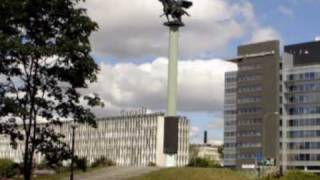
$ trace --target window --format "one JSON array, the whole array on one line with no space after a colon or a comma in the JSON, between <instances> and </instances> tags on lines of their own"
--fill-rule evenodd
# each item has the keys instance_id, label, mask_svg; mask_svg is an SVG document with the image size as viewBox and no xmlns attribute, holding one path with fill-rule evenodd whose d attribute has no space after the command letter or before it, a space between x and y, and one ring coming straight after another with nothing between
<instances>
[{"instance_id":1,"label":"window","mask_svg":"<svg viewBox=\"0 0 320 180\"><path fill-rule=\"evenodd\" d=\"M239 82L252 81L260 80L262 77L261 75L241 75L243 76L239 76L238 79Z\"/></svg>"},{"instance_id":2,"label":"window","mask_svg":"<svg viewBox=\"0 0 320 180\"><path fill-rule=\"evenodd\" d=\"M244 98L239 98L238 101L239 104L253 103L260 102L261 101L261 97L242 97Z\"/></svg>"}]
</instances>

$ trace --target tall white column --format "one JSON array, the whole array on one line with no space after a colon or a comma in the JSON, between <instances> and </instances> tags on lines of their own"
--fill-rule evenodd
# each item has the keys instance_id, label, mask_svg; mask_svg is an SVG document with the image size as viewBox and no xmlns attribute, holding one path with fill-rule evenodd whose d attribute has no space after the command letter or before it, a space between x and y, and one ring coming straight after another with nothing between
<instances>
[{"instance_id":1,"label":"tall white column","mask_svg":"<svg viewBox=\"0 0 320 180\"><path fill-rule=\"evenodd\" d=\"M170 31L169 50L169 55L168 76L168 83L167 92L168 90L167 99L167 116L176 116L176 104L177 97L178 69L178 50L179 26L173 25L169 27Z\"/></svg>"}]
</instances>

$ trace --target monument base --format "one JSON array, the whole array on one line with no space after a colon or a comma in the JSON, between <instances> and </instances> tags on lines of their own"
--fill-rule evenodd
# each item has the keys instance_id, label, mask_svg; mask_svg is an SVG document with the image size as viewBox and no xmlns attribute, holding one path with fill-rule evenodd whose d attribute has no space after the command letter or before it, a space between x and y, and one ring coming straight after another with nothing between
<instances>
[{"instance_id":1,"label":"monument base","mask_svg":"<svg viewBox=\"0 0 320 180\"><path fill-rule=\"evenodd\" d=\"M179 121L179 117L177 116L167 116L166 118L165 116L164 127L164 153L167 154L177 154L178 150L178 136L179 128L178 130Z\"/></svg>"}]
</instances>

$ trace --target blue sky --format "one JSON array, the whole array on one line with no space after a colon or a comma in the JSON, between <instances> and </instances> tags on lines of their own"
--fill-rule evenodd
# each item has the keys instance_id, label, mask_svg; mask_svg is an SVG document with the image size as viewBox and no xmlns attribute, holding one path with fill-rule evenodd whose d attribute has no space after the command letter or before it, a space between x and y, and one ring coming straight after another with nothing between
<instances>
[{"instance_id":1,"label":"blue sky","mask_svg":"<svg viewBox=\"0 0 320 180\"><path fill-rule=\"evenodd\" d=\"M320 26L319 22L320 12L320 0L213 0L193 0L195 6L190 10L192 17L185 19L187 26L182 29L180 36L181 78L180 87L179 114L186 116L191 119L192 141L199 142L202 138L203 131L208 129L209 137L212 141L223 141L223 75L225 71L235 69L229 64L218 59L227 59L235 56L237 45L272 39L280 39L283 45L309 41L313 41L315 37L320 35ZM164 21L158 17L162 9L158 1L144 0L120 0L116 1L88 0L85 6L88 10L88 14L99 23L100 29L92 38L93 50L93 56L100 65L102 69L99 82L90 89L96 91L104 97L108 107L98 114L104 115L108 112L116 112L120 109L127 109L145 106L153 111L163 111L165 107L165 90L166 68L167 40L168 36L167 29L160 24ZM120 13L121 9L125 13Z\"/></svg>"}]
</instances>

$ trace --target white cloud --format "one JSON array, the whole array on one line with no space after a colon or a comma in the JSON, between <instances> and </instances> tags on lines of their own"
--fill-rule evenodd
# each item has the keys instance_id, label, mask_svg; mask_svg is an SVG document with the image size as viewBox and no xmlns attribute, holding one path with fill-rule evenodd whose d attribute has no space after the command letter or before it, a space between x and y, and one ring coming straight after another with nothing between
<instances>
[{"instance_id":1,"label":"white cloud","mask_svg":"<svg viewBox=\"0 0 320 180\"><path fill-rule=\"evenodd\" d=\"M105 109L100 109L101 113L106 110L109 111L120 111L121 108L133 108L146 107L152 110L162 110L166 109L167 63L169 62L164 58L159 58L151 62L145 63L138 65L130 63L119 63L115 65L105 64L101 64L101 71L98 76L98 82L91 85L87 92L96 92L103 98L106 103ZM179 62L178 110L186 112L201 112L206 111L210 112L221 111L223 107L224 72L236 69L236 65L232 63L220 60L215 59L211 60L192 60Z\"/></svg>"},{"instance_id":2,"label":"white cloud","mask_svg":"<svg viewBox=\"0 0 320 180\"><path fill-rule=\"evenodd\" d=\"M162 7L161 3L155 0L106 0L91 0L86 2L84 6L88 9L88 14L100 25L100 30L92 36L92 41L95 53L114 56L122 58L138 58L146 55L165 56L167 51L168 29L161 24L166 20L159 17L162 12ZM181 55L185 57L195 56L224 49L230 41L243 36L247 32L251 32L252 26L255 20L254 8L250 2L245 0L236 2L228 0L196 0L194 5L190 10L191 17L184 17L187 26L181 29Z\"/></svg>"},{"instance_id":3,"label":"white cloud","mask_svg":"<svg viewBox=\"0 0 320 180\"><path fill-rule=\"evenodd\" d=\"M283 14L287 16L292 17L294 16L294 13L292 9L287 6L282 5L278 7L278 11Z\"/></svg>"},{"instance_id":4,"label":"white cloud","mask_svg":"<svg viewBox=\"0 0 320 180\"><path fill-rule=\"evenodd\" d=\"M250 41L252 43L260 42L270 40L280 40L281 38L280 34L274 29L271 27L267 27L263 28L257 28L255 32L254 32L252 37Z\"/></svg>"}]
</instances>

